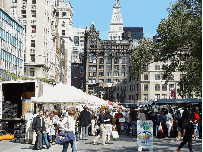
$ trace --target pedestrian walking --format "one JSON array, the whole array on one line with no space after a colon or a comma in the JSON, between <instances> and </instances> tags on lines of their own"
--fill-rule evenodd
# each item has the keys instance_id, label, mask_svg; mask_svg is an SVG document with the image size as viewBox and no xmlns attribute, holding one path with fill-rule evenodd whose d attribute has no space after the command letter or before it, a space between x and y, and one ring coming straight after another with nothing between
<instances>
[{"instance_id":1,"label":"pedestrian walking","mask_svg":"<svg viewBox=\"0 0 203 152\"><path fill-rule=\"evenodd\" d=\"M41 150L42 148L42 137L46 130L45 125L44 118L41 116L43 116L43 112L44 111L40 110L39 115L34 118L33 123L33 128L37 134L37 136L35 144L33 150Z\"/></svg>"},{"instance_id":2,"label":"pedestrian walking","mask_svg":"<svg viewBox=\"0 0 203 152\"><path fill-rule=\"evenodd\" d=\"M162 110L159 110L157 115L156 116L156 137L158 137L158 133L159 129L158 131L159 126L163 126L163 115L161 111Z\"/></svg>"},{"instance_id":3,"label":"pedestrian walking","mask_svg":"<svg viewBox=\"0 0 203 152\"><path fill-rule=\"evenodd\" d=\"M101 137L102 139L102 145L105 145L105 139L106 137L104 125L104 110L100 110L99 119L97 121L97 125L99 126L100 130L100 134L91 142L90 143L96 144Z\"/></svg>"},{"instance_id":4,"label":"pedestrian walking","mask_svg":"<svg viewBox=\"0 0 203 152\"><path fill-rule=\"evenodd\" d=\"M58 135L59 125L59 120L60 120L58 115L58 111L55 109L51 112L53 113L52 124L54 127L55 132L53 136L54 140L52 144L55 144L55 141L54 143L57 133Z\"/></svg>"},{"instance_id":5,"label":"pedestrian walking","mask_svg":"<svg viewBox=\"0 0 203 152\"><path fill-rule=\"evenodd\" d=\"M168 112L165 117L166 121L166 125L168 130L168 137L172 136L170 134L172 126L173 118L171 113L173 112L169 111Z\"/></svg>"},{"instance_id":6,"label":"pedestrian walking","mask_svg":"<svg viewBox=\"0 0 203 152\"><path fill-rule=\"evenodd\" d=\"M180 152L180 150L188 141L188 147L190 151L191 152L192 152L192 135L194 131L193 124L190 120L190 117L188 111L184 111L183 114L183 123L182 127L183 131L183 142L181 142L181 143L178 147L177 152Z\"/></svg>"},{"instance_id":7,"label":"pedestrian walking","mask_svg":"<svg viewBox=\"0 0 203 152\"><path fill-rule=\"evenodd\" d=\"M80 122L82 129L82 139L84 140L88 140L88 128L91 123L90 113L87 111L87 106L86 105L82 108L85 110L81 111L80 116L79 120L80 118Z\"/></svg>"},{"instance_id":8,"label":"pedestrian walking","mask_svg":"<svg viewBox=\"0 0 203 152\"><path fill-rule=\"evenodd\" d=\"M116 120L116 128L119 135L121 131L121 125L119 119L122 118L123 118L123 114L122 114L120 109L118 109L118 113L116 113L114 117Z\"/></svg>"},{"instance_id":9,"label":"pedestrian walking","mask_svg":"<svg viewBox=\"0 0 203 152\"><path fill-rule=\"evenodd\" d=\"M70 140L65 143L63 143L63 148L62 152L68 152L68 149L69 143L71 144L72 152L76 152L77 150L76 138L75 133L75 121L74 116L75 116L77 112L75 108L76 107L71 107L66 111L68 112L68 116L65 116L60 124L61 127L63 131L68 132L66 133L73 132L74 134L74 140Z\"/></svg>"},{"instance_id":10,"label":"pedestrian walking","mask_svg":"<svg viewBox=\"0 0 203 152\"><path fill-rule=\"evenodd\" d=\"M198 138L199 136L199 130L200 118L195 108L191 109L193 110L192 116L191 121L192 119L194 126L195 124L195 136L193 137Z\"/></svg>"},{"instance_id":11,"label":"pedestrian walking","mask_svg":"<svg viewBox=\"0 0 203 152\"><path fill-rule=\"evenodd\" d=\"M46 130L44 134L43 135L43 145L45 142L46 147L49 149L51 146L49 142L48 141L48 137L50 133L50 128L51 124L50 121L49 112L47 109L45 112L44 118L43 116L45 122L45 126Z\"/></svg>"},{"instance_id":12,"label":"pedestrian walking","mask_svg":"<svg viewBox=\"0 0 203 152\"><path fill-rule=\"evenodd\" d=\"M27 109L27 114L25 114L26 129L26 137L25 135L26 139L25 137L27 143L30 144L32 143L33 136L32 131L32 124L33 114L30 109Z\"/></svg>"},{"instance_id":13,"label":"pedestrian walking","mask_svg":"<svg viewBox=\"0 0 203 152\"><path fill-rule=\"evenodd\" d=\"M35 114L33 116L32 123L33 137L32 144L35 145L36 141L37 134L34 129L33 126L33 122L34 118L38 116L39 114L39 110L40 112L39 108L36 108Z\"/></svg>"},{"instance_id":14,"label":"pedestrian walking","mask_svg":"<svg viewBox=\"0 0 203 152\"><path fill-rule=\"evenodd\" d=\"M52 143L56 140L54 140L55 135L55 131L53 123L53 115L55 114L51 113L50 116L50 131L49 135L50 143Z\"/></svg>"},{"instance_id":15,"label":"pedestrian walking","mask_svg":"<svg viewBox=\"0 0 203 152\"><path fill-rule=\"evenodd\" d=\"M137 131L137 111L136 113L135 108L131 108L130 116L132 128L132 135L135 136Z\"/></svg>"},{"instance_id":16,"label":"pedestrian walking","mask_svg":"<svg viewBox=\"0 0 203 152\"><path fill-rule=\"evenodd\" d=\"M182 118L180 110L177 110L175 114L175 117L177 125L178 131L178 135L177 140L181 141L179 140L181 140L181 135L182 129L181 131L182 127Z\"/></svg>"},{"instance_id":17,"label":"pedestrian walking","mask_svg":"<svg viewBox=\"0 0 203 152\"><path fill-rule=\"evenodd\" d=\"M112 130L113 120L113 116L110 114L111 110L110 109L106 109L106 114L104 116L104 124L105 132L107 136L107 143L106 141L107 145L110 141L110 137L112 134Z\"/></svg>"}]
</instances>

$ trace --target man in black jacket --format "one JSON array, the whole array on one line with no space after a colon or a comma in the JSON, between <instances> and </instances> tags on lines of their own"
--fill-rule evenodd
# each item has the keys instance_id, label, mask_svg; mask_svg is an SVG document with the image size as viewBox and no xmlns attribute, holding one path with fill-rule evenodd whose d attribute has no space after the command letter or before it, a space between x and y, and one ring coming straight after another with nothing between
<instances>
[{"instance_id":1,"label":"man in black jacket","mask_svg":"<svg viewBox=\"0 0 203 152\"><path fill-rule=\"evenodd\" d=\"M184 111L183 114L182 118L183 126L182 124L183 134L183 143L182 141L177 150L177 152L180 152L180 150L188 141L188 147L190 151L191 152L192 152L192 135L194 132L194 128L192 122L190 122L190 116L188 111Z\"/></svg>"},{"instance_id":2,"label":"man in black jacket","mask_svg":"<svg viewBox=\"0 0 203 152\"><path fill-rule=\"evenodd\" d=\"M45 125L44 118L41 116L43 116L43 112L44 111L40 110L39 115L36 116L33 120L33 130L37 133L37 137L34 147L33 151L34 150L41 150L42 148L42 134L45 133L46 130Z\"/></svg>"},{"instance_id":3,"label":"man in black jacket","mask_svg":"<svg viewBox=\"0 0 203 152\"><path fill-rule=\"evenodd\" d=\"M81 111L80 116L80 122L82 129L82 139L84 140L88 140L88 128L89 124L91 124L90 112L87 111L87 106L86 105L82 108L85 110Z\"/></svg>"}]
</instances>

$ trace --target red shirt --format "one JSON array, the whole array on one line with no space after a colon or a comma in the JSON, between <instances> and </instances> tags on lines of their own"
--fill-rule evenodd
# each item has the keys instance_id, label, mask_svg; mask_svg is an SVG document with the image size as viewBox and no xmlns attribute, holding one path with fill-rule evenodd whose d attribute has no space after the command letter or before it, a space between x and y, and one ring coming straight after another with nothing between
<instances>
[{"instance_id":1,"label":"red shirt","mask_svg":"<svg viewBox=\"0 0 203 152\"><path fill-rule=\"evenodd\" d=\"M196 119L198 123L199 126L200 118L198 114L199 113L195 113L194 117L192 119L193 123Z\"/></svg>"},{"instance_id":2,"label":"red shirt","mask_svg":"<svg viewBox=\"0 0 203 152\"><path fill-rule=\"evenodd\" d=\"M117 118L122 118L123 116L123 114L121 112L120 114L116 113L114 117Z\"/></svg>"}]
</instances>

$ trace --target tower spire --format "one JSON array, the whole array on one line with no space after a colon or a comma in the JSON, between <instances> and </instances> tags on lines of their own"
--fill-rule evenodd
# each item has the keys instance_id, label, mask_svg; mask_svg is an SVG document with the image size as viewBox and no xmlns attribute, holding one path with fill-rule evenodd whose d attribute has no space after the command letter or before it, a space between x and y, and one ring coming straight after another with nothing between
<instances>
[{"instance_id":1,"label":"tower spire","mask_svg":"<svg viewBox=\"0 0 203 152\"><path fill-rule=\"evenodd\" d=\"M110 39L108 40L122 40L123 26L123 20L121 15L121 11L120 9L121 7L119 3L119 0L116 0L116 2L113 7L113 12L110 25L110 31L108 32L109 34L108 38Z\"/></svg>"}]
</instances>

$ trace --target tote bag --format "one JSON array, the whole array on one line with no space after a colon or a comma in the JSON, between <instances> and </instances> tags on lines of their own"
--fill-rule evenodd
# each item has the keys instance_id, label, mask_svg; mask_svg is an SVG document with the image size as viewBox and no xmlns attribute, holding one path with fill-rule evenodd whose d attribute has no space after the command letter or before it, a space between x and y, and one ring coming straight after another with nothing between
<instances>
[{"instance_id":1,"label":"tote bag","mask_svg":"<svg viewBox=\"0 0 203 152\"><path fill-rule=\"evenodd\" d=\"M56 137L56 139L55 143L58 144L63 144L69 141L74 141L75 139L75 137L73 136L75 136L73 132L67 132L63 133L59 133Z\"/></svg>"}]
</instances>

